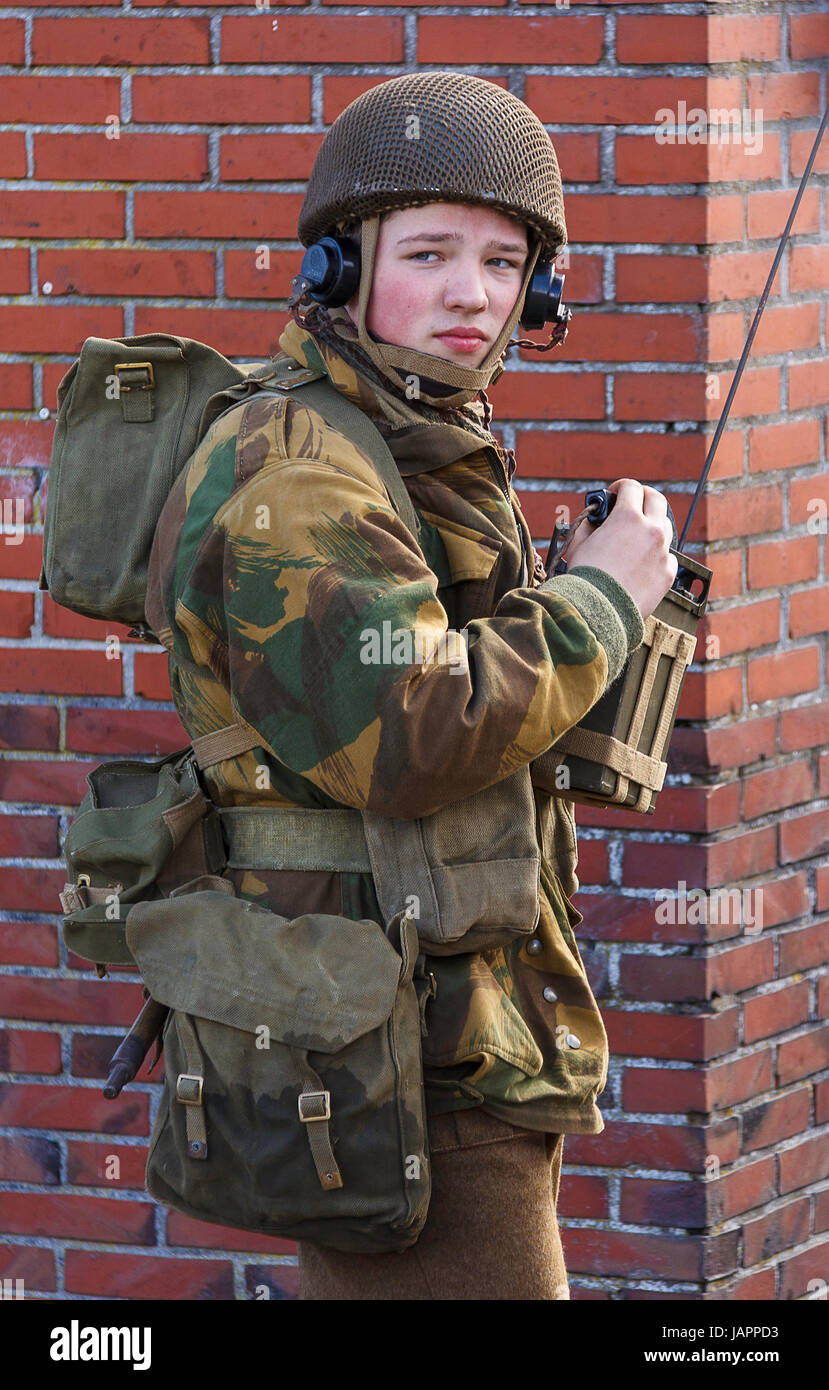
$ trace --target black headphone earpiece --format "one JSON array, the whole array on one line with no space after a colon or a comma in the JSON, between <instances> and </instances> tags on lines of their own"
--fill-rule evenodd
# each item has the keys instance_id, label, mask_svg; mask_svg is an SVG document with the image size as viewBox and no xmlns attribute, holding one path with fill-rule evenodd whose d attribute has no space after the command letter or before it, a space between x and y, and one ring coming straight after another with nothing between
<instances>
[{"instance_id":1,"label":"black headphone earpiece","mask_svg":"<svg viewBox=\"0 0 829 1390\"><path fill-rule=\"evenodd\" d=\"M562 302L564 276L556 273L555 261L539 260L536 264L526 292L520 323L521 328L525 330L541 330L549 321L560 322L569 314L567 308Z\"/></svg>"},{"instance_id":2,"label":"black headphone earpiece","mask_svg":"<svg viewBox=\"0 0 829 1390\"><path fill-rule=\"evenodd\" d=\"M325 236L307 248L301 263L299 279L305 282L304 288L313 300L326 307L338 307L348 302L359 289L361 257L359 245L349 238ZM549 322L562 320L568 312L562 302L564 275L556 274L555 262L539 260L536 265L527 288L520 324L523 330L541 329Z\"/></svg>"},{"instance_id":3,"label":"black headphone earpiece","mask_svg":"<svg viewBox=\"0 0 829 1390\"><path fill-rule=\"evenodd\" d=\"M299 278L306 282L304 287L312 299L326 307L338 307L347 303L359 289L361 257L359 245L349 238L326 236L309 246L302 259Z\"/></svg>"}]
</instances>

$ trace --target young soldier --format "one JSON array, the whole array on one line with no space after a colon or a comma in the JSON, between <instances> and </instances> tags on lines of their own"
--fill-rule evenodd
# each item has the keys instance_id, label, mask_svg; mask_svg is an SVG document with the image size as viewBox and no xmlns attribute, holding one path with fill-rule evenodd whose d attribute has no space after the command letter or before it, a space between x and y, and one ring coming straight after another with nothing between
<instances>
[{"instance_id":1,"label":"young soldier","mask_svg":"<svg viewBox=\"0 0 829 1390\"><path fill-rule=\"evenodd\" d=\"M430 1212L419 1240L402 1254L356 1255L298 1242L301 1298L549 1299L570 1297L555 1211L564 1133L599 1133L605 1127L596 1103L607 1077L607 1038L572 929L583 919L569 901L578 886L572 809L535 780L522 816L535 851L538 917L531 935L492 819L475 820L476 795L508 787L591 708L643 638L644 624L677 573L664 497L628 478L614 484L618 501L607 522L569 548L569 573L547 581L510 482L511 472L491 433L484 389L498 378L536 261L553 258L566 239L559 170L550 139L528 107L493 84L462 74L431 72L395 78L356 99L335 122L318 152L298 226L303 244L347 231L362 244L359 286L347 303L327 310L303 295L279 341L284 354L319 371L372 418L392 452L420 522L417 538L402 524L367 457L299 398L258 397L220 417L190 465L185 501L167 526L150 579L147 618L170 650L172 693L183 724L193 738L243 718L262 736L262 746L203 774L217 803L362 810L378 817L379 835L416 820L426 836L439 809L467 799L463 834L481 836L482 854L456 911L474 920L476 890L493 920L515 928L497 948L428 956L438 989L428 1008L423 1053L432 1183ZM322 911L381 921L389 888L382 865L372 873L227 869L238 893L287 916ZM263 531L254 520L264 506L270 521Z\"/></svg>"}]
</instances>

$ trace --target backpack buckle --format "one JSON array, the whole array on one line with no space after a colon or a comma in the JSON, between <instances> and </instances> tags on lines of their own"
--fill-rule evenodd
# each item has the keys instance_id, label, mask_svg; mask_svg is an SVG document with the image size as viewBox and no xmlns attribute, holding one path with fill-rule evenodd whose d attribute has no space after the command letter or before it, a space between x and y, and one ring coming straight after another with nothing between
<instances>
[{"instance_id":1,"label":"backpack buckle","mask_svg":"<svg viewBox=\"0 0 829 1390\"><path fill-rule=\"evenodd\" d=\"M298 1098L298 1111L300 1120L304 1123L329 1119L331 1115L330 1102L330 1092L326 1091L314 1092L306 1091L301 1093ZM321 1113L303 1113L303 1102L308 1103L319 1111L321 1105Z\"/></svg>"},{"instance_id":2,"label":"backpack buckle","mask_svg":"<svg viewBox=\"0 0 829 1390\"><path fill-rule=\"evenodd\" d=\"M149 361L115 363L114 368L123 421L129 423L148 423L154 419L154 400L155 380L153 364ZM128 373L129 379L123 380Z\"/></svg>"},{"instance_id":3,"label":"backpack buckle","mask_svg":"<svg viewBox=\"0 0 829 1390\"><path fill-rule=\"evenodd\" d=\"M289 368L291 373L290 377L285 376L273 380L273 387L278 390L291 390L322 377L324 374L317 369L300 366Z\"/></svg>"},{"instance_id":4,"label":"backpack buckle","mask_svg":"<svg viewBox=\"0 0 829 1390\"><path fill-rule=\"evenodd\" d=\"M202 1102L203 1083L204 1077L191 1074L179 1074L176 1086L176 1098L183 1104L200 1106Z\"/></svg>"},{"instance_id":5,"label":"backpack buckle","mask_svg":"<svg viewBox=\"0 0 829 1390\"><path fill-rule=\"evenodd\" d=\"M114 364L114 371L118 385L119 391L146 390L151 390L155 388L155 381L153 364L147 360L143 362L123 362ZM145 380L136 382L130 385L123 381L120 372L145 372Z\"/></svg>"}]
</instances>

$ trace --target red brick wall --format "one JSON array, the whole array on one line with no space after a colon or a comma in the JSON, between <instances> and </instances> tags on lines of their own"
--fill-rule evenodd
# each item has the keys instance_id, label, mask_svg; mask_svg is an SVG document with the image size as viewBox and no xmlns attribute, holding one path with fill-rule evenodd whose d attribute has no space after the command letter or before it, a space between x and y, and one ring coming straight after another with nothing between
<instances>
[{"instance_id":1,"label":"red brick wall","mask_svg":"<svg viewBox=\"0 0 829 1390\"><path fill-rule=\"evenodd\" d=\"M803 3L719 4L710 15L678 13L671 3L430 7L354 15L346 5L234 12L183 5L161 15L110 3L65 13L37 3L29 12L4 4L0 22L0 175L10 182L0 201L0 494L7 510L0 556L0 739L7 750L0 774L0 1066L0 1277L25 1279L26 1294L225 1299L295 1295L294 1246L189 1221L148 1201L142 1171L157 1083L144 1078L112 1103L99 1093L106 1061L140 1001L134 977L101 982L59 942L56 894L65 879L60 847L90 771L104 756L157 756L188 742L170 704L165 655L122 637L124 660L106 660L104 625L77 617L36 590L57 383L87 337L168 331L204 339L232 357L261 357L275 349L299 256L294 234L304 184L324 128L359 91L400 72L455 63L511 87L549 127L563 171L570 242L566 297L576 310L566 345L548 358L524 351L492 393L497 429L517 451L519 495L540 549L548 542L556 505L579 506L584 489L626 475L665 488L680 526L826 101L829 18ZM579 808L581 944L608 1027L612 1055L602 1136L566 1139L560 1213L574 1299L796 1299L825 1294L829 1276L827 1010L826 945L829 916L829 752L826 405L829 395L828 134L794 226L688 545L716 574L672 745L669 776L654 818ZM656 890L682 891L762 890L764 925L658 923ZM749 134L762 111L763 144L657 142L658 111L746 109ZM18 500L26 529L20 545L10 534ZM256 270L255 247L271 247L271 270ZM106 1177L108 1156L120 1158L120 1180Z\"/></svg>"}]
</instances>

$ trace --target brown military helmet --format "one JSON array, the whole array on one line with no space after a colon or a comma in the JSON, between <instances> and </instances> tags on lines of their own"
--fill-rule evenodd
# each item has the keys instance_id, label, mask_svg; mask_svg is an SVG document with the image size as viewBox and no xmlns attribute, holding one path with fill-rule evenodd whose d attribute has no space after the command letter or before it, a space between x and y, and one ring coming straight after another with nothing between
<instances>
[{"instance_id":1,"label":"brown military helmet","mask_svg":"<svg viewBox=\"0 0 829 1390\"><path fill-rule=\"evenodd\" d=\"M418 381L418 396L434 406L460 406L499 379L511 334L519 320L537 260L552 261L567 240L560 172L553 145L541 122L522 101L493 83L464 73L428 70L391 79L360 95L344 109L329 129L317 153L298 222L298 235L305 246L358 222L362 223L358 343L377 368L394 383ZM441 202L483 204L526 224L530 248L516 305L482 363L475 368L382 340L368 332L366 322L380 223L383 213Z\"/></svg>"},{"instance_id":2,"label":"brown military helmet","mask_svg":"<svg viewBox=\"0 0 829 1390\"><path fill-rule=\"evenodd\" d=\"M560 171L553 145L541 122L521 100L488 80L450 71L427 71L395 77L358 96L338 116L322 142L313 167L299 219L297 234L306 247L341 224L361 220L388 211L440 201L483 204L520 218L538 233L541 257L552 260L567 240Z\"/></svg>"}]
</instances>

